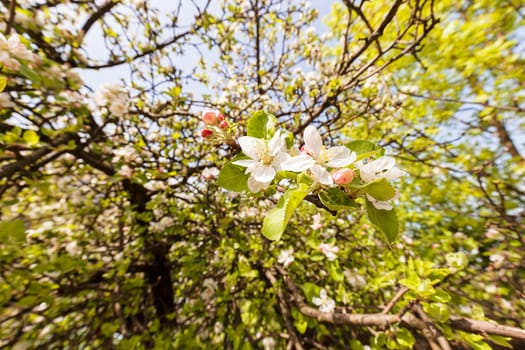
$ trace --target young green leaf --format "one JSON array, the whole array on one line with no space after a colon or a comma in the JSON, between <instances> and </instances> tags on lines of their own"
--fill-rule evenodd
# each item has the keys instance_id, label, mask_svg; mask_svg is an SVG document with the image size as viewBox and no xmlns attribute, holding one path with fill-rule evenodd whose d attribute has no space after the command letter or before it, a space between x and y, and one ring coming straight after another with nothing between
<instances>
[{"instance_id":1,"label":"young green leaf","mask_svg":"<svg viewBox=\"0 0 525 350\"><path fill-rule=\"evenodd\" d=\"M0 76L0 92L4 91L5 88L7 84L7 78L4 76Z\"/></svg>"},{"instance_id":2,"label":"young green leaf","mask_svg":"<svg viewBox=\"0 0 525 350\"><path fill-rule=\"evenodd\" d=\"M391 210L382 210L375 208L373 204L366 198L366 204L367 212L369 220L383 232L387 241L389 244L395 241L399 233L399 225L396 213L394 208Z\"/></svg>"},{"instance_id":3,"label":"young green leaf","mask_svg":"<svg viewBox=\"0 0 525 350\"><path fill-rule=\"evenodd\" d=\"M262 233L265 237L271 240L279 240L284 232L292 214L308 193L308 187L304 185L300 185L299 187L287 190L279 200L275 208L274 208L268 213L263 222Z\"/></svg>"},{"instance_id":4,"label":"young green leaf","mask_svg":"<svg viewBox=\"0 0 525 350\"><path fill-rule=\"evenodd\" d=\"M324 206L333 211L342 210L352 208L357 208L358 204L343 191L337 188L330 188L319 193L319 198Z\"/></svg>"},{"instance_id":5,"label":"young green leaf","mask_svg":"<svg viewBox=\"0 0 525 350\"><path fill-rule=\"evenodd\" d=\"M232 162L227 162L223 167L220 172L218 177L217 184L225 189L237 192L248 191L247 183L249 176L248 174L245 174L245 168L232 164Z\"/></svg>"},{"instance_id":6,"label":"young green leaf","mask_svg":"<svg viewBox=\"0 0 525 350\"><path fill-rule=\"evenodd\" d=\"M357 154L357 160L364 159L376 155L380 156L384 155L385 151L383 148L378 146L371 142L362 140L356 140L348 143L345 146Z\"/></svg>"},{"instance_id":7,"label":"young green leaf","mask_svg":"<svg viewBox=\"0 0 525 350\"><path fill-rule=\"evenodd\" d=\"M395 195L396 192L393 186L385 179L380 179L380 180L372 182L363 187L362 189L371 196L378 200L382 201L386 201L392 199Z\"/></svg>"},{"instance_id":8,"label":"young green leaf","mask_svg":"<svg viewBox=\"0 0 525 350\"><path fill-rule=\"evenodd\" d=\"M264 139L269 139L275 132L276 117L263 111L256 111L247 122L247 135L253 137Z\"/></svg>"},{"instance_id":9,"label":"young green leaf","mask_svg":"<svg viewBox=\"0 0 525 350\"><path fill-rule=\"evenodd\" d=\"M32 146L38 144L39 140L39 137L37 133L33 130L26 130L23 134L23 138L26 143L30 146Z\"/></svg>"}]
</instances>

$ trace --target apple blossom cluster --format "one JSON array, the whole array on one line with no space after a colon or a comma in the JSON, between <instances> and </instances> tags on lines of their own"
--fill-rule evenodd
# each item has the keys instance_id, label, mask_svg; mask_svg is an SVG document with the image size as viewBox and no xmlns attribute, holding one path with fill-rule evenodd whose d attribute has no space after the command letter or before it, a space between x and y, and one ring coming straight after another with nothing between
<instances>
[{"instance_id":1,"label":"apple blossom cluster","mask_svg":"<svg viewBox=\"0 0 525 350\"><path fill-rule=\"evenodd\" d=\"M94 100L98 107L106 107L113 116L118 117L122 117L128 113L130 103L128 94L126 90L120 85L116 84L105 84L95 93Z\"/></svg>"},{"instance_id":2,"label":"apple blossom cluster","mask_svg":"<svg viewBox=\"0 0 525 350\"><path fill-rule=\"evenodd\" d=\"M368 141L356 140L342 146L328 147L324 145L320 131L311 125L305 127L303 135L303 145L299 148L294 147L291 133L276 128L277 121L274 116L262 111L257 111L246 122L247 135L238 137L237 141L242 151L222 168L218 176L218 184L226 189L238 192L245 191L255 193L267 190L273 185L279 184L279 190L286 188L275 208L270 211L264 220L262 232L268 239L279 240L292 214L303 200L318 197L318 200L310 201L320 208L328 210L332 215L340 210L353 210L365 205L369 218L386 236L390 244L397 236L399 228L392 201L398 198L398 193L390 183L406 173L397 168L395 158L384 155L384 149ZM233 127L218 110L205 110L201 117L206 126L200 134L205 138L211 138L217 141L231 140ZM338 248L330 244L323 244L318 248L330 261L336 260ZM283 252L279 259L281 264L286 265L291 263L290 253ZM321 216L314 216L313 230L322 228Z\"/></svg>"},{"instance_id":3,"label":"apple blossom cluster","mask_svg":"<svg viewBox=\"0 0 525 350\"><path fill-rule=\"evenodd\" d=\"M18 72L21 67L21 60L24 61L30 62L34 61L36 56L22 43L21 44L20 39L17 33L13 33L7 38L2 34L0 32L0 67L14 72Z\"/></svg>"}]
</instances>

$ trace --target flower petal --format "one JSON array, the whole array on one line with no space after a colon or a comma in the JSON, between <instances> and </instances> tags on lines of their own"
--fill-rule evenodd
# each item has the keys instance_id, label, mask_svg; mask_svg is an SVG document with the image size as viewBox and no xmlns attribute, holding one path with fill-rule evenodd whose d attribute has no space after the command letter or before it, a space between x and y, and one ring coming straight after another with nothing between
<instances>
[{"instance_id":1,"label":"flower petal","mask_svg":"<svg viewBox=\"0 0 525 350\"><path fill-rule=\"evenodd\" d=\"M368 200L373 204L376 209L381 210L385 210L389 211L393 208L391 203L388 201L381 201L376 199L368 194L366 194Z\"/></svg>"},{"instance_id":2,"label":"flower petal","mask_svg":"<svg viewBox=\"0 0 525 350\"><path fill-rule=\"evenodd\" d=\"M254 168L252 172L251 171L252 176L256 181L268 183L271 182L274 178L276 173L275 169L271 166L261 166L261 165L255 168Z\"/></svg>"},{"instance_id":3,"label":"flower petal","mask_svg":"<svg viewBox=\"0 0 525 350\"><path fill-rule=\"evenodd\" d=\"M265 151L265 144L263 140L256 138L248 136L239 137L238 141L244 154L251 158L255 160L260 160L259 153Z\"/></svg>"},{"instance_id":4,"label":"flower petal","mask_svg":"<svg viewBox=\"0 0 525 350\"><path fill-rule=\"evenodd\" d=\"M319 156L323 147L322 142L321 136L316 128L312 126L309 126L305 129L304 134L304 141L307 147L308 151L312 153L313 157L313 158L317 159Z\"/></svg>"},{"instance_id":5,"label":"flower petal","mask_svg":"<svg viewBox=\"0 0 525 350\"><path fill-rule=\"evenodd\" d=\"M259 166L259 162L255 160L251 159L243 159L232 162L232 164L233 164L248 168L248 169L245 171L250 172L256 167Z\"/></svg>"},{"instance_id":6,"label":"flower petal","mask_svg":"<svg viewBox=\"0 0 525 350\"><path fill-rule=\"evenodd\" d=\"M318 183L329 186L333 184L333 179L330 173L323 167L317 164L314 164L310 169L314 178Z\"/></svg>"},{"instance_id":7,"label":"flower petal","mask_svg":"<svg viewBox=\"0 0 525 350\"><path fill-rule=\"evenodd\" d=\"M315 161L308 155L301 155L293 157L292 157L280 164L280 166L283 170L287 170L295 172L301 172L308 169L314 165Z\"/></svg>"},{"instance_id":8,"label":"flower petal","mask_svg":"<svg viewBox=\"0 0 525 350\"><path fill-rule=\"evenodd\" d=\"M364 165L360 168L360 176L362 180L366 183L372 182L372 181L376 179L376 169L374 165L374 161L371 162Z\"/></svg>"},{"instance_id":9,"label":"flower petal","mask_svg":"<svg viewBox=\"0 0 525 350\"><path fill-rule=\"evenodd\" d=\"M394 167L388 171L384 174L384 176L388 181L394 180L407 174L406 173L406 172L401 170L396 167Z\"/></svg>"},{"instance_id":10,"label":"flower petal","mask_svg":"<svg viewBox=\"0 0 525 350\"><path fill-rule=\"evenodd\" d=\"M270 156L274 156L281 151L285 151L286 149L286 144L280 134L280 131L277 131L269 142L268 145L268 152Z\"/></svg>"},{"instance_id":11,"label":"flower petal","mask_svg":"<svg viewBox=\"0 0 525 350\"><path fill-rule=\"evenodd\" d=\"M334 147L329 149L327 153L328 153L328 157L329 161L325 165L329 167L344 167L351 164L356 160L357 156L355 152L351 152L347 147L343 146Z\"/></svg>"},{"instance_id":12,"label":"flower petal","mask_svg":"<svg viewBox=\"0 0 525 350\"><path fill-rule=\"evenodd\" d=\"M272 166L277 170L281 170L280 169L281 164L290 158L290 156L289 154L284 152L279 152L273 159L271 165Z\"/></svg>"},{"instance_id":13,"label":"flower petal","mask_svg":"<svg viewBox=\"0 0 525 350\"><path fill-rule=\"evenodd\" d=\"M269 185L269 183L261 182L258 181L253 178L253 176L250 176L247 182L248 187L251 192L256 193L262 190L267 188Z\"/></svg>"}]
</instances>

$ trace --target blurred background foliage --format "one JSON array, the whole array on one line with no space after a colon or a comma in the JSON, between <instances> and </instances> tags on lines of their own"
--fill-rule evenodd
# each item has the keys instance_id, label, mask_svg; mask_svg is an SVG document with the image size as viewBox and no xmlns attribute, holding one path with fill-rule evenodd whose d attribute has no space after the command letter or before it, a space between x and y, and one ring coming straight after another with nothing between
<instances>
[{"instance_id":1,"label":"blurred background foliage","mask_svg":"<svg viewBox=\"0 0 525 350\"><path fill-rule=\"evenodd\" d=\"M410 312L418 304L454 348L488 349L492 347L524 346L518 340L458 330L451 321L451 314L525 329L524 117L525 111L524 6L518 1L342 1L327 5L286 0L179 1L169 5L154 1L0 1L0 29L5 35L19 33L21 42L39 58L22 61L19 71L3 64L1 72L5 86L0 103L0 347L14 349L182 349L203 348L248 349L362 349L365 345L375 349L431 348L427 335L402 323L386 326L333 325L302 314L287 280L302 288L307 303L324 288L342 313ZM396 205L403 232L393 247L387 247L362 210L340 212L336 217L305 201L293 217L281 241L271 243L260 234L261 221L279 197L279 192L253 195L227 192L215 185L212 168L219 168L238 151L233 144L213 144L199 137L201 109L216 108L238 125L237 134L243 136L245 120L259 108L275 114L282 126L299 137L307 125L319 126L327 143L339 144L362 138L386 148L408 174L398 184L400 195ZM121 116L93 103L94 92L102 82L116 83L120 76L129 98L129 106ZM339 246L337 259L331 262L317 249L322 242ZM285 269L276 261L282 250L293 248L295 261ZM386 306L405 287L396 304Z\"/></svg>"}]
</instances>

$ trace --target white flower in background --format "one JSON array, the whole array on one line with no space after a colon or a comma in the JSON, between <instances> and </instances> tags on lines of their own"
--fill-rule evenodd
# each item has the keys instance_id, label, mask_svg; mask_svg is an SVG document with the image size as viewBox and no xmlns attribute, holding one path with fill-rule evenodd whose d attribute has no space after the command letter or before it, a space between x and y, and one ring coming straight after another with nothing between
<instances>
[{"instance_id":1,"label":"white flower in background","mask_svg":"<svg viewBox=\"0 0 525 350\"><path fill-rule=\"evenodd\" d=\"M8 39L4 35L0 33L0 51L8 52L12 55L21 59L28 60L33 60L34 56L32 52L28 50L26 46L20 42L20 39L17 33L11 34Z\"/></svg>"},{"instance_id":2,"label":"white flower in background","mask_svg":"<svg viewBox=\"0 0 525 350\"><path fill-rule=\"evenodd\" d=\"M150 227L153 232L161 232L163 231L174 224L174 220L170 217L163 217L160 221L156 222L154 221L150 222Z\"/></svg>"},{"instance_id":3,"label":"white flower in background","mask_svg":"<svg viewBox=\"0 0 525 350\"><path fill-rule=\"evenodd\" d=\"M354 162L357 156L355 152L351 152L346 146L340 146L327 149L323 146L321 137L317 129L312 126L308 126L304 132L304 139L305 145L302 149L302 154L291 158L281 164L282 169L297 172L301 172L309 169L313 177L318 183L329 186L333 184L333 178L326 168L336 168L348 166Z\"/></svg>"},{"instance_id":4,"label":"white flower in background","mask_svg":"<svg viewBox=\"0 0 525 350\"><path fill-rule=\"evenodd\" d=\"M503 238L500 231L499 231L497 227L490 227L485 233L485 237L496 240L497 239L501 239ZM0 104L1 106L1 102Z\"/></svg>"},{"instance_id":5,"label":"white flower in background","mask_svg":"<svg viewBox=\"0 0 525 350\"><path fill-rule=\"evenodd\" d=\"M65 247L66 251L71 255L73 255L75 256L80 254L81 253L81 249L78 245L76 241L70 241Z\"/></svg>"},{"instance_id":6,"label":"white flower in background","mask_svg":"<svg viewBox=\"0 0 525 350\"><path fill-rule=\"evenodd\" d=\"M323 228L322 217L322 216L319 212L312 217L313 218L313 222L311 226L312 229L317 230Z\"/></svg>"},{"instance_id":7,"label":"white flower in background","mask_svg":"<svg viewBox=\"0 0 525 350\"><path fill-rule=\"evenodd\" d=\"M215 292L218 287L218 285L216 281L210 278L206 278L203 282L203 285L204 289L201 295L202 299L206 301L208 301L214 296Z\"/></svg>"},{"instance_id":8,"label":"white flower in background","mask_svg":"<svg viewBox=\"0 0 525 350\"><path fill-rule=\"evenodd\" d=\"M125 146L125 147L114 150L113 151L114 157L112 161L117 162L121 160L126 163L129 163L136 160L138 156L138 154L136 150L133 146L129 145Z\"/></svg>"},{"instance_id":9,"label":"white flower in background","mask_svg":"<svg viewBox=\"0 0 525 350\"><path fill-rule=\"evenodd\" d=\"M119 169L118 173L121 177L125 178L129 178L133 177L134 170L130 167L126 165L124 165Z\"/></svg>"},{"instance_id":10,"label":"white flower in background","mask_svg":"<svg viewBox=\"0 0 525 350\"><path fill-rule=\"evenodd\" d=\"M15 107L15 105L12 101L10 95L7 93L2 92L1 94L0 92L0 108L11 108Z\"/></svg>"},{"instance_id":11,"label":"white flower in background","mask_svg":"<svg viewBox=\"0 0 525 350\"><path fill-rule=\"evenodd\" d=\"M291 249L283 250L281 251L278 257L278 263L281 264L286 267L290 265L294 260L294 252L293 248L289 248Z\"/></svg>"},{"instance_id":12,"label":"white flower in background","mask_svg":"<svg viewBox=\"0 0 525 350\"><path fill-rule=\"evenodd\" d=\"M121 85L115 84L105 84L95 93L94 100L99 107L106 106L112 114L118 117L122 117L125 113L126 114L129 108L129 98L127 92Z\"/></svg>"},{"instance_id":13,"label":"white flower in background","mask_svg":"<svg viewBox=\"0 0 525 350\"><path fill-rule=\"evenodd\" d=\"M278 130L269 142L265 140L248 136L243 136L238 139L239 143L244 154L251 159L241 159L232 163L247 168L246 173L251 175L248 181L248 186L251 192L257 192L269 186L276 174L281 168L281 164L290 157L286 150L286 144L285 139Z\"/></svg>"},{"instance_id":14,"label":"white flower in background","mask_svg":"<svg viewBox=\"0 0 525 350\"><path fill-rule=\"evenodd\" d=\"M345 269L343 273L346 278L347 282L353 287L358 289L364 287L366 284L366 279L354 269L353 270Z\"/></svg>"},{"instance_id":15,"label":"white flower in background","mask_svg":"<svg viewBox=\"0 0 525 350\"><path fill-rule=\"evenodd\" d=\"M502 267L505 260L505 256L497 253L495 254L490 255L489 259L492 264L494 268L498 269L498 268Z\"/></svg>"},{"instance_id":16,"label":"white flower in background","mask_svg":"<svg viewBox=\"0 0 525 350\"><path fill-rule=\"evenodd\" d=\"M323 253L326 256L329 261L333 261L338 258L337 257L337 253L339 252L339 248L333 244L321 243L318 248L322 254Z\"/></svg>"},{"instance_id":17,"label":"white flower in background","mask_svg":"<svg viewBox=\"0 0 525 350\"><path fill-rule=\"evenodd\" d=\"M326 290L322 289L321 289L319 298L317 297L313 297L312 300L313 304L314 304L319 307L319 310L324 313L329 313L334 311L335 307L335 301L327 296Z\"/></svg>"},{"instance_id":18,"label":"white flower in background","mask_svg":"<svg viewBox=\"0 0 525 350\"><path fill-rule=\"evenodd\" d=\"M264 350L271 350L275 349L275 342L274 338L270 337L264 337L261 342Z\"/></svg>"},{"instance_id":19,"label":"white flower in background","mask_svg":"<svg viewBox=\"0 0 525 350\"><path fill-rule=\"evenodd\" d=\"M202 171L201 175L204 180L206 181L210 181L218 177L219 171L217 168L213 167L214 168L206 168Z\"/></svg>"}]
</instances>

